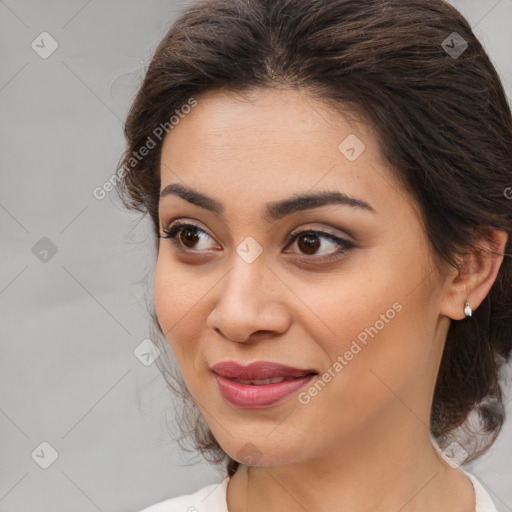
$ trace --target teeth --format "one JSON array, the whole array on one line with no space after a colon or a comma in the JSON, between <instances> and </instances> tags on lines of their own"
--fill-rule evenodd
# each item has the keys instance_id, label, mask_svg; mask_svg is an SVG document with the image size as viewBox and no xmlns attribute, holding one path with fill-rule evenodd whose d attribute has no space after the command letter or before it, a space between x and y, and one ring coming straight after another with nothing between
<instances>
[{"instance_id":1,"label":"teeth","mask_svg":"<svg viewBox=\"0 0 512 512\"><path fill-rule=\"evenodd\" d=\"M272 378L252 380L234 379L238 382L247 385L263 385L279 383L284 381L285 380L290 380L289 378L281 377L274 377Z\"/></svg>"}]
</instances>

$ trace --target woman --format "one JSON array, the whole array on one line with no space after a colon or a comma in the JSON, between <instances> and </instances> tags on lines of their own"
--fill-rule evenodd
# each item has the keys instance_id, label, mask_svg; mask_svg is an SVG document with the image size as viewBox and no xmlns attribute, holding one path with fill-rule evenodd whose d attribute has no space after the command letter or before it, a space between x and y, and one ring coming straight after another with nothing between
<instances>
[{"instance_id":1,"label":"woman","mask_svg":"<svg viewBox=\"0 0 512 512\"><path fill-rule=\"evenodd\" d=\"M146 512L183 511L392 511L480 512L497 510L481 484L460 466L482 454L494 441L505 418L498 371L510 356L512 345L512 297L511 255L512 116L498 75L464 17L443 0L214 0L191 5L171 28L157 48L124 127L128 146L119 167L120 193L126 207L148 214L154 227L157 255L154 282L155 319L162 340L171 347L183 379L183 398L195 408L184 415L182 430L194 432L195 445L211 462L227 462L227 474L220 484L146 508Z\"/></svg>"}]
</instances>

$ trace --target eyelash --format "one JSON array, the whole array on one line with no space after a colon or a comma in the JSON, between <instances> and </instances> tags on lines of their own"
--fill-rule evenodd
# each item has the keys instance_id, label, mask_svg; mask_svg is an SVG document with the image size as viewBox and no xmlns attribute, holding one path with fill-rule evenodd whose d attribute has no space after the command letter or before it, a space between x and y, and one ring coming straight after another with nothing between
<instances>
[{"instance_id":1,"label":"eyelash","mask_svg":"<svg viewBox=\"0 0 512 512\"><path fill-rule=\"evenodd\" d=\"M337 244L340 248L336 251L327 256L323 256L319 257L304 255L307 259L314 259L321 262L331 261L339 258L349 250L355 247L353 243L335 236L327 232L309 229L288 235L286 242L286 246L292 243L301 236L308 235L314 235L321 238L325 238ZM175 235L181 234L187 228L191 228L210 237L206 232L194 224L177 221L168 229L163 229L165 236L159 235L159 238L168 239L178 252L189 253L202 252L192 249L184 249Z\"/></svg>"}]
</instances>

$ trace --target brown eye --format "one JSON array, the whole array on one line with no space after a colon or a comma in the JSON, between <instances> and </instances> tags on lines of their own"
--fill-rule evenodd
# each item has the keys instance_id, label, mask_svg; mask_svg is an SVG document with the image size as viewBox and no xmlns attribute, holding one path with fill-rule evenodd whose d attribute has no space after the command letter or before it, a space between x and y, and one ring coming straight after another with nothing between
<instances>
[{"instance_id":1,"label":"brown eye","mask_svg":"<svg viewBox=\"0 0 512 512\"><path fill-rule=\"evenodd\" d=\"M192 252L201 252L201 249L197 249L197 245L199 245L203 239L212 239L204 230L193 224L187 223L176 222L168 229L163 229L165 236L160 236L160 238L169 239L174 246L179 250L189 250Z\"/></svg>"},{"instance_id":2,"label":"brown eye","mask_svg":"<svg viewBox=\"0 0 512 512\"><path fill-rule=\"evenodd\" d=\"M197 228L185 227L179 231L178 235L178 239L186 246L193 249L195 243L197 243L200 238L197 233Z\"/></svg>"},{"instance_id":3,"label":"brown eye","mask_svg":"<svg viewBox=\"0 0 512 512\"><path fill-rule=\"evenodd\" d=\"M310 257L305 259L317 262L321 262L335 259L342 256L355 246L352 242L339 238L332 234L327 232L314 230L308 230L289 235L287 242L287 246L297 241L298 253ZM193 224L176 221L169 229L163 229L165 236L158 235L161 238L169 239L171 243L177 250L186 253L199 253L204 252L204 248L199 247L203 241L213 240L204 230ZM334 249L323 254L317 255L319 250L329 248L330 244Z\"/></svg>"},{"instance_id":4,"label":"brown eye","mask_svg":"<svg viewBox=\"0 0 512 512\"><path fill-rule=\"evenodd\" d=\"M333 259L347 252L356 246L353 243L335 236L328 232L312 230L307 230L290 235L287 245L297 242L297 246L301 254L313 257L308 259L319 261ZM330 251L323 255L318 256L314 256L323 245L329 246L329 243L334 247L334 251ZM322 239L327 240L328 244L322 243Z\"/></svg>"},{"instance_id":5,"label":"brown eye","mask_svg":"<svg viewBox=\"0 0 512 512\"><path fill-rule=\"evenodd\" d=\"M301 251L302 251L306 254L314 254L319 248L321 244L318 240L318 236L314 235L307 234L305 235L301 235L296 239L299 240L298 245ZM304 243L300 243L301 240Z\"/></svg>"}]
</instances>

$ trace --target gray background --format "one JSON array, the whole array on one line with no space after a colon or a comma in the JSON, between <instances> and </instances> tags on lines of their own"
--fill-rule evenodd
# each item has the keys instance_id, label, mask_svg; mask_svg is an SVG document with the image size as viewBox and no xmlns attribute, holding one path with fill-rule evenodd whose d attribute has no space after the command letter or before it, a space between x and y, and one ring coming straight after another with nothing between
<instances>
[{"instance_id":1,"label":"gray background","mask_svg":"<svg viewBox=\"0 0 512 512\"><path fill-rule=\"evenodd\" d=\"M1 164L0 217L2 232L0 281L1 341L0 374L0 512L69 511L137 511L148 505L220 480L222 475L196 455L182 452L167 429L166 421L173 416L173 402L155 365L145 366L132 352L150 334L146 303L154 258L147 220L125 213L113 193L101 201L94 198L92 192L112 175L124 147L122 124L133 94L154 49L183 5L173 1L97 0L66 1L0 0L0 118ZM462 0L452 2L469 20L500 73L508 95L512 98L512 0ZM474 472L489 490L501 512L512 510L512 419L490 452L468 469ZM45 30L59 43L56 52L44 59L30 45ZM51 461L51 450L40 443L49 442L59 456L46 470L39 466ZM50 40L45 38L44 51L50 49ZM512 418L512 403L508 403L508 414Z\"/></svg>"}]
</instances>

